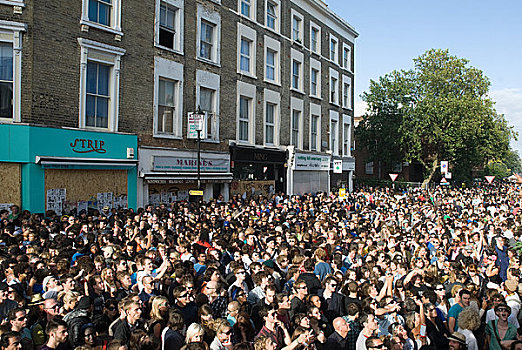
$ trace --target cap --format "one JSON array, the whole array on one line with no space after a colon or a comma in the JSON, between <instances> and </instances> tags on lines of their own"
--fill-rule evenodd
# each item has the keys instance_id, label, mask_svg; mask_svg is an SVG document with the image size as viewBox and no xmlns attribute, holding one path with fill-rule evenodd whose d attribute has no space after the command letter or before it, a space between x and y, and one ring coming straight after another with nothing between
<instances>
[{"instance_id":1,"label":"cap","mask_svg":"<svg viewBox=\"0 0 522 350\"><path fill-rule=\"evenodd\" d=\"M43 280L42 285L43 291L46 292L47 290L47 285L49 281L54 277L52 276L46 276Z\"/></svg>"},{"instance_id":2,"label":"cap","mask_svg":"<svg viewBox=\"0 0 522 350\"><path fill-rule=\"evenodd\" d=\"M263 262L264 265L270 268L274 269L275 265L273 261L271 260L267 260Z\"/></svg>"},{"instance_id":3,"label":"cap","mask_svg":"<svg viewBox=\"0 0 522 350\"><path fill-rule=\"evenodd\" d=\"M32 295L30 300L28 304L28 306L34 306L43 304L44 300L41 294L37 293L39 294L34 294Z\"/></svg>"},{"instance_id":4,"label":"cap","mask_svg":"<svg viewBox=\"0 0 522 350\"><path fill-rule=\"evenodd\" d=\"M80 299L77 306L78 309L87 310L92 305L92 301L90 297L84 296L80 298Z\"/></svg>"},{"instance_id":5,"label":"cap","mask_svg":"<svg viewBox=\"0 0 522 350\"><path fill-rule=\"evenodd\" d=\"M464 334L457 332L455 332L446 338L449 340L452 340L458 342L459 344L466 345L466 338Z\"/></svg>"}]
</instances>

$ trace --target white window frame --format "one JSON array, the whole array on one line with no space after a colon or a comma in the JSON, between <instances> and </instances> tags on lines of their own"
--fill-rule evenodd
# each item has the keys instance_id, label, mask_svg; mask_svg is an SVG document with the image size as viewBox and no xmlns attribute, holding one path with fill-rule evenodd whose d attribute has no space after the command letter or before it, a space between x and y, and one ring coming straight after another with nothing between
<instances>
[{"instance_id":1,"label":"white window frame","mask_svg":"<svg viewBox=\"0 0 522 350\"><path fill-rule=\"evenodd\" d=\"M184 0L156 0L156 9L155 32L155 46L170 51L183 55L184 29ZM163 2L170 7L176 9L175 21L174 26L174 47L172 48L160 45L160 16L161 12L160 9Z\"/></svg>"},{"instance_id":2,"label":"white window frame","mask_svg":"<svg viewBox=\"0 0 522 350\"><path fill-rule=\"evenodd\" d=\"M207 89L214 90L212 115L205 114L205 121L207 125L207 133L202 141L205 142L219 142L220 126L220 75L203 70L196 70L196 98L197 104L199 104L200 98L200 92L202 87Z\"/></svg>"},{"instance_id":3,"label":"white window frame","mask_svg":"<svg viewBox=\"0 0 522 350\"><path fill-rule=\"evenodd\" d=\"M349 76L343 75L342 78L342 106L343 108L352 110L352 80ZM348 89L346 92L346 85L348 85Z\"/></svg>"},{"instance_id":4,"label":"white window frame","mask_svg":"<svg viewBox=\"0 0 522 350\"><path fill-rule=\"evenodd\" d=\"M310 97L312 97L320 99L321 97L321 62L312 58L310 58ZM315 70L318 72L317 75L317 79L316 94L313 94L312 83L312 71Z\"/></svg>"},{"instance_id":5,"label":"white window frame","mask_svg":"<svg viewBox=\"0 0 522 350\"><path fill-rule=\"evenodd\" d=\"M169 60L158 57L154 57L154 92L153 133L153 137L157 138L180 139L183 137L183 94L184 78L183 74L184 68L182 64ZM176 102L174 120L177 124L174 129L178 132L176 134L160 133L158 132L159 112L159 82L160 78L177 82L175 101Z\"/></svg>"},{"instance_id":6,"label":"white window frame","mask_svg":"<svg viewBox=\"0 0 522 350\"><path fill-rule=\"evenodd\" d=\"M289 68L290 74L290 89L299 93L304 94L304 55L303 53L292 48L291 51L290 70ZM299 73L298 87L296 89L294 86L294 82L293 78L294 74L294 61L299 62L299 69L298 73Z\"/></svg>"},{"instance_id":7,"label":"white window frame","mask_svg":"<svg viewBox=\"0 0 522 350\"><path fill-rule=\"evenodd\" d=\"M265 17L264 19L265 27L269 30L273 31L277 33L280 33L280 27L281 19L280 21L281 15L281 5L280 0L264 0L265 2L265 12L264 10ZM276 9L276 14L275 12L276 17L275 19L274 28L270 28L267 24L268 20L267 21L268 13L268 4L269 2L275 5Z\"/></svg>"},{"instance_id":8,"label":"white window frame","mask_svg":"<svg viewBox=\"0 0 522 350\"><path fill-rule=\"evenodd\" d=\"M0 118L0 121L5 122L21 122L21 90L22 68L22 32L27 32L27 25L23 23L10 21L0 20L0 41L12 44L13 48L13 82L12 103L13 109L11 118Z\"/></svg>"},{"instance_id":9,"label":"white window frame","mask_svg":"<svg viewBox=\"0 0 522 350\"><path fill-rule=\"evenodd\" d=\"M264 101L263 124L263 144L266 146L272 146L276 147L280 145L279 136L280 128L278 127L280 124L280 93L269 89L264 89ZM267 122L266 118L267 114L267 107L268 103L274 105L274 117L273 126L274 128L273 143L266 143L266 130Z\"/></svg>"},{"instance_id":10,"label":"white window frame","mask_svg":"<svg viewBox=\"0 0 522 350\"><path fill-rule=\"evenodd\" d=\"M330 33L329 36L329 41L328 52L329 52L328 56L329 60L337 65L339 65L339 39L335 36ZM334 43L335 53L334 51L333 59L332 56L332 43Z\"/></svg>"},{"instance_id":11,"label":"white window frame","mask_svg":"<svg viewBox=\"0 0 522 350\"><path fill-rule=\"evenodd\" d=\"M304 21L304 16L295 10L293 8L291 11L291 19L290 23L291 27L291 41L299 45L304 45L303 35ZM295 36L294 19L298 19L298 28L297 39Z\"/></svg>"},{"instance_id":12,"label":"white window frame","mask_svg":"<svg viewBox=\"0 0 522 350\"><path fill-rule=\"evenodd\" d=\"M304 101L295 97L291 97L290 106L290 113L289 128L290 132L289 143L290 145L294 145L296 149L303 149L304 134L303 129L304 131ZM299 112L298 138L297 142L293 142L292 138L293 116L293 112L295 111Z\"/></svg>"},{"instance_id":13,"label":"white window frame","mask_svg":"<svg viewBox=\"0 0 522 350\"><path fill-rule=\"evenodd\" d=\"M264 38L264 70L263 74L264 78L264 81L270 83L280 86L280 74L281 68L280 61L281 43L277 40L265 35ZM275 53L274 61L275 67L274 76L274 80L267 79L267 55L269 49Z\"/></svg>"},{"instance_id":14,"label":"white window frame","mask_svg":"<svg viewBox=\"0 0 522 350\"><path fill-rule=\"evenodd\" d=\"M342 134L343 141L342 146L342 155L345 157L351 157L351 116L346 114L343 114L342 119L342 127L343 125Z\"/></svg>"},{"instance_id":15,"label":"white window frame","mask_svg":"<svg viewBox=\"0 0 522 350\"><path fill-rule=\"evenodd\" d=\"M220 60L221 28L221 17L219 13L215 11L211 11L204 6L198 3L197 10L197 25L196 32L197 48L196 56L198 60L211 64L218 66L220 65ZM214 25L213 35L212 42L212 47L211 58L210 60L204 57L200 57L201 43L201 24L202 20Z\"/></svg>"},{"instance_id":16,"label":"white window frame","mask_svg":"<svg viewBox=\"0 0 522 350\"><path fill-rule=\"evenodd\" d=\"M257 9L257 1L255 0L238 0L238 14L243 17L251 20L255 22L256 21ZM242 3L247 1L250 5L250 12L248 16L243 14L242 11Z\"/></svg>"},{"instance_id":17,"label":"white window frame","mask_svg":"<svg viewBox=\"0 0 522 350\"><path fill-rule=\"evenodd\" d=\"M321 53L321 41L322 43L321 36L321 26L311 21L310 22L310 51L315 54L320 55ZM312 33L314 29L317 30L317 40L316 44L317 44L316 50L313 49L312 41L313 35L312 37Z\"/></svg>"},{"instance_id":18,"label":"white window frame","mask_svg":"<svg viewBox=\"0 0 522 350\"><path fill-rule=\"evenodd\" d=\"M0 0L0 4L3 5L14 6L18 6L23 8L25 7L25 3L24 0Z\"/></svg>"},{"instance_id":19,"label":"white window frame","mask_svg":"<svg viewBox=\"0 0 522 350\"><path fill-rule=\"evenodd\" d=\"M257 34L255 30L241 23L238 23L237 38L237 73L243 74L251 77L256 79L256 62ZM250 57L248 71L241 70L241 55L242 57L241 48L241 40L245 40L249 42L249 53Z\"/></svg>"},{"instance_id":20,"label":"white window frame","mask_svg":"<svg viewBox=\"0 0 522 350\"><path fill-rule=\"evenodd\" d=\"M119 95L120 65L121 61L121 57L125 54L126 50L121 48L83 38L78 38L78 42L81 48L80 75L79 128L85 129L106 130L114 132L118 131ZM91 61L112 66L110 74L111 74L109 85L110 100L108 122L108 128L95 128L86 126L86 99L87 77L87 61Z\"/></svg>"},{"instance_id":21,"label":"white window frame","mask_svg":"<svg viewBox=\"0 0 522 350\"><path fill-rule=\"evenodd\" d=\"M82 0L82 13L80 23L83 26L87 28L91 27L106 31L115 35L123 36L121 25L121 0L112 0L111 22L111 26L106 26L100 23L94 22L89 19L89 0Z\"/></svg>"},{"instance_id":22,"label":"white window frame","mask_svg":"<svg viewBox=\"0 0 522 350\"><path fill-rule=\"evenodd\" d=\"M329 115L329 140L330 150L334 156L338 156L339 154L339 118L339 113L336 111L330 110ZM335 124L335 128L334 130L334 126Z\"/></svg>"},{"instance_id":23,"label":"white window frame","mask_svg":"<svg viewBox=\"0 0 522 350\"><path fill-rule=\"evenodd\" d=\"M351 66L351 46L346 43L343 42L342 57L342 67L350 72L352 71ZM348 52L348 56L347 57L345 56L346 52Z\"/></svg>"},{"instance_id":24,"label":"white window frame","mask_svg":"<svg viewBox=\"0 0 522 350\"><path fill-rule=\"evenodd\" d=\"M322 140L321 133L322 128L321 127L321 105L312 103L311 105L310 103L310 113L309 117L310 117L309 144L310 151L314 151L321 152L321 144ZM317 121L318 125L317 124L316 145L316 149L312 148L312 139L314 135L312 133L312 125L313 117L318 117Z\"/></svg>"},{"instance_id":25,"label":"white window frame","mask_svg":"<svg viewBox=\"0 0 522 350\"><path fill-rule=\"evenodd\" d=\"M330 103L338 106L339 104L339 97L340 99L339 92L339 82L340 84L339 77L339 73L335 70L331 68L329 70L329 82L328 80L329 88L329 101ZM333 79L337 80L334 86L332 84L332 79ZM335 93L335 98L332 98L332 93Z\"/></svg>"},{"instance_id":26,"label":"white window frame","mask_svg":"<svg viewBox=\"0 0 522 350\"><path fill-rule=\"evenodd\" d=\"M255 145L255 117L257 101L256 98L256 85L249 84L241 81L237 81L237 97L236 104L237 108L236 121L236 142L240 144L244 144ZM248 140L239 140L240 102L240 97L242 96L247 98L250 100L249 107L249 111Z\"/></svg>"}]
</instances>

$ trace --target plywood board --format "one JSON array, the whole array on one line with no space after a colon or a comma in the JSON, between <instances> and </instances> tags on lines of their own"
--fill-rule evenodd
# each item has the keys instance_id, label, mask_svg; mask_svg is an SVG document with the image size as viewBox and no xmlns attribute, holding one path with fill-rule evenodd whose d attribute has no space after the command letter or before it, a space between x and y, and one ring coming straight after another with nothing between
<instances>
[{"instance_id":1,"label":"plywood board","mask_svg":"<svg viewBox=\"0 0 522 350\"><path fill-rule=\"evenodd\" d=\"M0 179L2 186L2 191L0 191L0 203L10 203L14 204L21 205L21 171L20 164L16 163L0 163Z\"/></svg>"}]
</instances>

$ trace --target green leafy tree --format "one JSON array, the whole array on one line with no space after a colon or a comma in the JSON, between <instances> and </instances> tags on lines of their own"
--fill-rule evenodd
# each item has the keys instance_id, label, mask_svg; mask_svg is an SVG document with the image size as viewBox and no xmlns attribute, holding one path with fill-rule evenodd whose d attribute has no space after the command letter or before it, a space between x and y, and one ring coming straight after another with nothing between
<instances>
[{"instance_id":1,"label":"green leafy tree","mask_svg":"<svg viewBox=\"0 0 522 350\"><path fill-rule=\"evenodd\" d=\"M376 82L371 80L369 92L363 93L362 98L370 107L359 126L357 131L361 144L370 146L373 142L382 146L371 153L387 159L403 155L404 159L411 162L418 161L425 167L425 182L429 182L437 171L442 160L448 160L452 171L458 178L470 178L472 167L485 165L488 161L503 159L509 150L509 140L516 136L502 115L497 114L493 107L493 103L487 95L490 83L479 69L468 66L468 60L451 56L447 50L430 50L414 60L414 69L395 71L381 78Z\"/></svg>"}]
</instances>

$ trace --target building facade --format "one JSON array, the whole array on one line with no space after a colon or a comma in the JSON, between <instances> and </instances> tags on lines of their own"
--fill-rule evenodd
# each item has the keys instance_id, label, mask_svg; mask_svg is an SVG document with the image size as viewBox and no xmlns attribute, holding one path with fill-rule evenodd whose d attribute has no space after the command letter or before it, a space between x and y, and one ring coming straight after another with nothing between
<instances>
[{"instance_id":1,"label":"building facade","mask_svg":"<svg viewBox=\"0 0 522 350\"><path fill-rule=\"evenodd\" d=\"M319 0L157 0L135 1L109 0L82 0L71 3L63 0L0 0L0 132L8 134L0 151L0 173L12 180L10 194L2 194L0 205L16 204L33 211L108 206L112 205L136 207L174 200L190 200L190 190L197 189L199 179L204 201L213 198L228 199L230 195L252 196L258 194L315 192L350 183L354 168L352 156L354 57L355 30ZM343 160L342 173L333 173L333 160ZM198 177L198 148L200 156Z\"/></svg>"}]
</instances>

